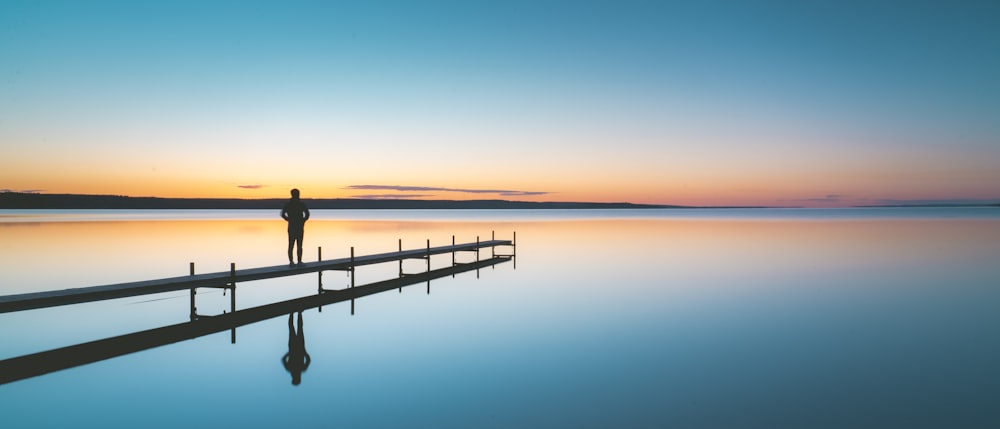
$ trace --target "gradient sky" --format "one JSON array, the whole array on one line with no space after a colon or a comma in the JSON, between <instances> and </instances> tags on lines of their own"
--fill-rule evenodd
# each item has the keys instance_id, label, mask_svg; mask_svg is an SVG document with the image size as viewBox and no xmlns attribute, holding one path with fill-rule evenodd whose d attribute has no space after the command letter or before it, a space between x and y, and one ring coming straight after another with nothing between
<instances>
[{"instance_id":1,"label":"gradient sky","mask_svg":"<svg viewBox=\"0 0 1000 429\"><path fill-rule=\"evenodd\" d=\"M823 2L715 1L90 1L0 0L0 189L52 193L87 193L174 197L286 197L289 187L300 187L304 197L410 197L448 199L498 198L537 201L612 201L696 205L844 205L923 200L1000 200L1000 2L838 1Z\"/></svg>"}]
</instances>

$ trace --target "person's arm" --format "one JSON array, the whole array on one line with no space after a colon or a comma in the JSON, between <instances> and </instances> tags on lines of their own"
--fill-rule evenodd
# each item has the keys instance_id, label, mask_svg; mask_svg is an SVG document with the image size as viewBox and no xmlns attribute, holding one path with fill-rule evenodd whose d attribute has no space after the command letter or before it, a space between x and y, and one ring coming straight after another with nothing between
<instances>
[{"instance_id":1,"label":"person's arm","mask_svg":"<svg viewBox=\"0 0 1000 429\"><path fill-rule=\"evenodd\" d=\"M309 220L310 216L310 212L308 208L304 204L303 206L303 212L304 214L303 221L305 221Z\"/></svg>"},{"instance_id":2,"label":"person's arm","mask_svg":"<svg viewBox=\"0 0 1000 429\"><path fill-rule=\"evenodd\" d=\"M288 209L287 205L282 208L280 215L285 221L288 221Z\"/></svg>"}]
</instances>

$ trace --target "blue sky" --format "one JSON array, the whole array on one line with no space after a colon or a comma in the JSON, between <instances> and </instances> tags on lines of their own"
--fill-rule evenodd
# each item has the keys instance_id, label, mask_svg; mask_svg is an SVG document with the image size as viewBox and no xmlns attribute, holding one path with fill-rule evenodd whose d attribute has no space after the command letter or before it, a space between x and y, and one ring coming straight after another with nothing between
<instances>
[{"instance_id":1,"label":"blue sky","mask_svg":"<svg viewBox=\"0 0 1000 429\"><path fill-rule=\"evenodd\" d=\"M139 195L282 196L296 184L323 196L351 196L355 185L476 190L513 190L535 194L535 199L602 200L689 204L769 204L779 201L815 201L838 194L840 203L893 199L1000 198L992 183L1000 183L1000 4L993 2L665 2L477 1L91 2L0 1L0 168L0 188Z\"/></svg>"}]
</instances>

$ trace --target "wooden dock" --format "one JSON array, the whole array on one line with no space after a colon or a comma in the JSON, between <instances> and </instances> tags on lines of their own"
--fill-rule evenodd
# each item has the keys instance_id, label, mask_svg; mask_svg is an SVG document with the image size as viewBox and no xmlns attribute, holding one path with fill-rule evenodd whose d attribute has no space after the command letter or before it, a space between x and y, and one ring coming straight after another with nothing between
<instances>
[{"instance_id":1,"label":"wooden dock","mask_svg":"<svg viewBox=\"0 0 1000 429\"><path fill-rule=\"evenodd\" d=\"M191 321L98 340L31 354L0 360L0 385L141 351L232 329L235 343L235 329L241 326L322 306L347 301L353 302L358 298L406 286L430 281L434 279L491 266L511 260L513 255L494 255L489 258L432 270L341 290L321 290L318 294L213 316L194 318ZM386 255L373 255L369 260L397 260ZM295 267L298 273L316 271L320 268ZM497 241L480 243L484 246L510 242ZM343 262L329 261L331 265Z\"/></svg>"},{"instance_id":2,"label":"wooden dock","mask_svg":"<svg viewBox=\"0 0 1000 429\"><path fill-rule=\"evenodd\" d=\"M236 283L332 270L353 271L355 267L409 259L428 259L433 255L452 253L452 266L456 252L476 252L477 256L481 249L503 246L516 246L516 240L490 240L454 245L454 236L451 245L431 247L429 239L425 248L402 250L401 243L399 251L368 255L354 256L353 246L350 257L323 261L310 262L294 265L288 264L237 270L232 263L230 271L195 274L192 262L190 275L184 276L97 286L12 295L0 296L0 313L12 312L144 295L183 290L192 290L192 319L194 315L194 289L204 287L235 288ZM233 306L235 311L235 294Z\"/></svg>"}]
</instances>

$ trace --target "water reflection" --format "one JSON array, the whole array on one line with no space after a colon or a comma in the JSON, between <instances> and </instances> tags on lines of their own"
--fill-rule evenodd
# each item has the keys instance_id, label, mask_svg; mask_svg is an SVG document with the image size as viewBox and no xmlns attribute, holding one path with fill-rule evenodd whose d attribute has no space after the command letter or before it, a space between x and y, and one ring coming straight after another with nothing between
<instances>
[{"instance_id":1,"label":"water reflection","mask_svg":"<svg viewBox=\"0 0 1000 429\"><path fill-rule=\"evenodd\" d=\"M470 286L472 275L443 295L447 280L434 285L435 298L425 299L424 284L367 298L352 319L347 301L311 313L308 350L313 360L300 386L289 390L290 375L278 362L287 350L287 316L301 309L283 308L265 322L243 327L239 345L230 346L226 332L0 387L4 427L137 426L323 426L334 418L347 427L507 428L512 427L847 427L1000 427L1000 410L994 405L1000 383L1000 270L1000 208L991 219L886 219L881 215L853 219L722 216L649 219L646 211L607 220L579 210L573 218L536 210L530 219L506 212L446 212L439 216L465 216L457 221L368 221L310 220L311 242L323 245L324 258L345 257L350 243L362 254L395 251L401 235L406 246L451 240L472 241L483 229L516 230L527 240L516 275L506 266ZM12 293L186 274L191 260L211 271L226 269L233 259L245 267L282 263L286 236L281 221L145 222L145 229L125 222L78 223L85 235L62 223L0 230L1 287ZM186 292L168 300L137 305L124 301L0 316L1 348L7 357L187 321ZM303 276L240 289L241 309L318 293L315 279ZM396 264L386 264L357 272L358 285L398 276ZM202 312L216 315L231 305L219 290L198 295ZM340 272L323 274L324 288L344 287L351 280ZM423 273L425 261L413 260L404 267L406 273ZM420 212L416 220L438 215Z\"/></svg>"},{"instance_id":2,"label":"water reflection","mask_svg":"<svg viewBox=\"0 0 1000 429\"><path fill-rule=\"evenodd\" d=\"M289 351L282 358L282 364L287 371L291 374L293 385L300 385L302 373L307 370L311 362L311 358L305 347L305 341L303 327L303 315L301 311L298 314L298 331L293 322L293 314L290 313L288 317L288 324L289 334L288 345Z\"/></svg>"}]
</instances>

